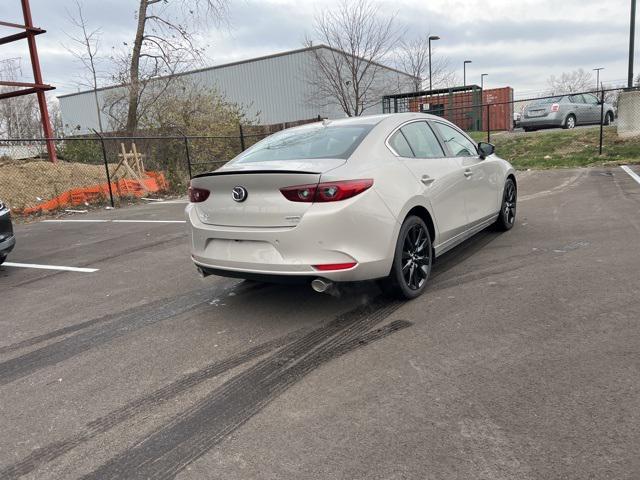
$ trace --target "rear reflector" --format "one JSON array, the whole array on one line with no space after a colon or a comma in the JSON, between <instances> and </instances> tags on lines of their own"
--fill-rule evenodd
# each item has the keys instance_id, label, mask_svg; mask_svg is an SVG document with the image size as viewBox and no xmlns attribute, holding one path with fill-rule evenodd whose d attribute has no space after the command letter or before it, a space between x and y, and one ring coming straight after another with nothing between
<instances>
[{"instance_id":1,"label":"rear reflector","mask_svg":"<svg viewBox=\"0 0 640 480\"><path fill-rule=\"evenodd\" d=\"M344 200L355 196L365 191L373 185L373 179L361 179L359 180L351 180L331 182L326 182L315 184L302 185L287 187L280 189L281 192L288 200L296 202L330 202Z\"/></svg>"},{"instance_id":2,"label":"rear reflector","mask_svg":"<svg viewBox=\"0 0 640 480\"><path fill-rule=\"evenodd\" d=\"M313 268L320 271L325 271L344 270L352 268L356 266L358 262L350 262L348 263L327 264L317 265L313 265Z\"/></svg>"},{"instance_id":3,"label":"rear reflector","mask_svg":"<svg viewBox=\"0 0 640 480\"><path fill-rule=\"evenodd\" d=\"M188 190L190 202L195 203L203 202L208 198L210 194L209 190L199 188L190 186Z\"/></svg>"}]
</instances>

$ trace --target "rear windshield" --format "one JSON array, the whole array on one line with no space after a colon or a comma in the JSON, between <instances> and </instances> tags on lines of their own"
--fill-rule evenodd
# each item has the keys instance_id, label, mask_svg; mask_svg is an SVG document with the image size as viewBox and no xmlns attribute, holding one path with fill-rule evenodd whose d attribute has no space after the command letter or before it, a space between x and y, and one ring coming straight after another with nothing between
<instances>
[{"instance_id":1,"label":"rear windshield","mask_svg":"<svg viewBox=\"0 0 640 480\"><path fill-rule=\"evenodd\" d=\"M532 105L545 105L549 104L560 103L564 97L558 96L560 97L554 97L537 100L532 102Z\"/></svg>"},{"instance_id":2,"label":"rear windshield","mask_svg":"<svg viewBox=\"0 0 640 480\"><path fill-rule=\"evenodd\" d=\"M238 156L235 162L242 163L281 160L329 159L346 159L350 156L374 125L359 125L337 126L315 124L312 126L279 132L259 142Z\"/></svg>"}]
</instances>

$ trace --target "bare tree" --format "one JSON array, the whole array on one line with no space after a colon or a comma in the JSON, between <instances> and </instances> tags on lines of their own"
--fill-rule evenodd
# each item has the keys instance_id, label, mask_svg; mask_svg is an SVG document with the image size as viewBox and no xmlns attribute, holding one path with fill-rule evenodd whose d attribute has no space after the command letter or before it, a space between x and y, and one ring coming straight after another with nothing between
<instances>
[{"instance_id":1,"label":"bare tree","mask_svg":"<svg viewBox=\"0 0 640 480\"><path fill-rule=\"evenodd\" d=\"M201 61L203 52L195 40L193 26L197 24L212 21L218 24L226 18L228 11L228 0L139 0L136 32L131 50L124 57L127 67L119 77L126 77L128 89L127 96L127 118L125 128L130 134L136 130L141 113L139 107L143 93L148 83L159 76L173 75L184 68ZM166 87L154 88L155 94L162 94Z\"/></svg>"},{"instance_id":2,"label":"bare tree","mask_svg":"<svg viewBox=\"0 0 640 480\"><path fill-rule=\"evenodd\" d=\"M71 24L79 31L78 35L68 35L69 39L73 42L73 46L64 46L81 64L85 68L85 72L78 83L93 90L97 118L99 131L103 133L103 127L101 115L101 110L97 90L99 86L98 80L100 75L98 69L98 63L100 62L99 51L101 29L90 30L84 15L82 5L79 0L75 0L75 13L67 11L67 15Z\"/></svg>"},{"instance_id":3,"label":"bare tree","mask_svg":"<svg viewBox=\"0 0 640 480\"><path fill-rule=\"evenodd\" d=\"M40 121L40 114L38 104L35 95L25 95L6 99L0 101L0 135L9 138L35 138L42 136L42 129ZM22 72L19 58L9 58L0 60L0 80L11 81L18 81L22 75ZM16 89L12 87L0 87L0 93L8 92Z\"/></svg>"},{"instance_id":4,"label":"bare tree","mask_svg":"<svg viewBox=\"0 0 640 480\"><path fill-rule=\"evenodd\" d=\"M413 84L413 88L416 92L424 90L428 84L424 84L429 78L429 34L407 41L403 40L399 42L396 62L399 69L410 74L414 77ZM432 50L431 59L431 67L432 85L435 87L446 87L455 84L455 73L451 67L448 58L437 57Z\"/></svg>"},{"instance_id":5,"label":"bare tree","mask_svg":"<svg viewBox=\"0 0 640 480\"><path fill-rule=\"evenodd\" d=\"M316 17L314 24L315 39L329 48L316 48L311 50L315 65L309 75L308 82L311 89L314 102L320 105L337 104L347 116L359 116L368 108L380 102L382 74L385 68L381 63L396 45L398 38L395 28L393 15L381 16L379 8L367 0L342 0L336 9L324 10ZM308 39L304 42L308 47L313 46L312 40Z\"/></svg>"},{"instance_id":6,"label":"bare tree","mask_svg":"<svg viewBox=\"0 0 640 480\"><path fill-rule=\"evenodd\" d=\"M592 90L594 83L592 75L581 68L571 72L563 72L560 77L552 76L548 78L547 82L549 86L551 95L573 93Z\"/></svg>"}]
</instances>

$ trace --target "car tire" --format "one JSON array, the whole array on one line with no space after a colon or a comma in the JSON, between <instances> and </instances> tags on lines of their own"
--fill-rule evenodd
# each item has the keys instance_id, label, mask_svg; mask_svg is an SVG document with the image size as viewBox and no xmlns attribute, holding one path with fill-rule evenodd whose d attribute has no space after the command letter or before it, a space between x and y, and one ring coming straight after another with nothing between
<instances>
[{"instance_id":1,"label":"car tire","mask_svg":"<svg viewBox=\"0 0 640 480\"><path fill-rule=\"evenodd\" d=\"M514 227L515 222L517 205L517 188L513 178L507 178L504 189L499 215L495 223L496 229L500 231L507 231Z\"/></svg>"},{"instance_id":2,"label":"car tire","mask_svg":"<svg viewBox=\"0 0 640 480\"><path fill-rule=\"evenodd\" d=\"M400 229L394 253L394 258L389 276L379 282L382 289L388 295L402 299L414 299L424 292L431 270L433 258L432 241L427 225L420 217L410 216L405 219Z\"/></svg>"},{"instance_id":3,"label":"car tire","mask_svg":"<svg viewBox=\"0 0 640 480\"><path fill-rule=\"evenodd\" d=\"M8 257L5 255L0 255L0 265L2 265L6 259Z\"/></svg>"},{"instance_id":4,"label":"car tire","mask_svg":"<svg viewBox=\"0 0 640 480\"><path fill-rule=\"evenodd\" d=\"M573 114L569 114L565 119L563 126L564 129L572 129L576 127L577 121L576 116Z\"/></svg>"},{"instance_id":5,"label":"car tire","mask_svg":"<svg viewBox=\"0 0 640 480\"><path fill-rule=\"evenodd\" d=\"M612 112L608 111L605 115L604 125L609 125L614 121L614 117Z\"/></svg>"}]
</instances>

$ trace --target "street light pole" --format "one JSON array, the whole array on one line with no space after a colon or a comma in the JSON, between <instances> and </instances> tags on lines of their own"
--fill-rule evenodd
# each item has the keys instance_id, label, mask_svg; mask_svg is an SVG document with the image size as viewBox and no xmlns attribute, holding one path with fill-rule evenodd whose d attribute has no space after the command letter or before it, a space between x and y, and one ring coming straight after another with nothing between
<instances>
[{"instance_id":1,"label":"street light pole","mask_svg":"<svg viewBox=\"0 0 640 480\"><path fill-rule=\"evenodd\" d=\"M600 71L604 69L604 67L600 67L592 69L597 72L596 90L598 90L600 87L600 83L599 79L600 75Z\"/></svg>"},{"instance_id":2,"label":"street light pole","mask_svg":"<svg viewBox=\"0 0 640 480\"><path fill-rule=\"evenodd\" d=\"M432 61L431 46L431 42L434 41L441 39L439 38L441 37L434 35L428 37L428 44L429 66L429 89L431 92L432 88Z\"/></svg>"},{"instance_id":3,"label":"street light pole","mask_svg":"<svg viewBox=\"0 0 640 480\"><path fill-rule=\"evenodd\" d=\"M629 53L628 74L628 88L633 88L634 60L634 46L635 28L636 6L636 0L631 0L630 27Z\"/></svg>"},{"instance_id":4,"label":"street light pole","mask_svg":"<svg viewBox=\"0 0 640 480\"><path fill-rule=\"evenodd\" d=\"M471 63L473 62L469 60L465 60L463 63L463 86L466 86L466 65Z\"/></svg>"}]
</instances>

